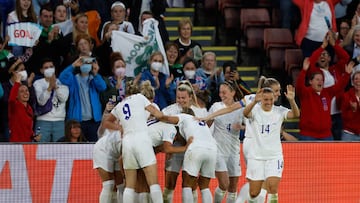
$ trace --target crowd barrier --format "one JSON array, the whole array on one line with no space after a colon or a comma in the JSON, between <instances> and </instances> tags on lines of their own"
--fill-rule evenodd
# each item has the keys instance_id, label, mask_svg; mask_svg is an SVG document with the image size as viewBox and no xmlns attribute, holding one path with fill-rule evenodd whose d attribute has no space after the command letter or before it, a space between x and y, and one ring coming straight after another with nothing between
<instances>
[{"instance_id":1,"label":"crowd barrier","mask_svg":"<svg viewBox=\"0 0 360 203\"><path fill-rule=\"evenodd\" d=\"M89 202L97 202L101 188L101 182L96 171L92 167L92 156L93 144L0 144L0 202L36 203ZM285 165L282 179L279 190L279 202L286 203L336 203L340 202L355 203L360 203L360 143L334 143L330 142L322 143L283 143ZM164 184L164 154L158 154L159 170L159 180L162 187ZM174 196L175 203L181 202L181 179L180 177ZM241 157L242 173L239 183L239 188L245 181L245 166L243 157ZM215 178L211 183L211 190L213 193L217 184Z\"/></svg>"}]
</instances>

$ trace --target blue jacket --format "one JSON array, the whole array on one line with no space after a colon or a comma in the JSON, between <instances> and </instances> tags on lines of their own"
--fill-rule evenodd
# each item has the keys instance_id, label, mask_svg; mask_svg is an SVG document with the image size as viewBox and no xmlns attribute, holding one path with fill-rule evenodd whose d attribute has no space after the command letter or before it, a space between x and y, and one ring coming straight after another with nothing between
<instances>
[{"instance_id":1,"label":"blue jacket","mask_svg":"<svg viewBox=\"0 0 360 203\"><path fill-rule=\"evenodd\" d=\"M155 94L154 103L155 103L162 109L167 106L169 101L170 101L169 89L167 88L166 87L166 80L168 76L164 74L161 72L159 72L159 76L160 87L157 89L155 89ZM144 71L143 70L140 81L142 81L149 80L154 88L156 87L156 83L149 69L148 69Z\"/></svg>"},{"instance_id":2,"label":"blue jacket","mask_svg":"<svg viewBox=\"0 0 360 203\"><path fill-rule=\"evenodd\" d=\"M67 119L74 119L81 122L82 120L82 116L81 103L79 89L80 88L78 82L74 73L74 66L70 65L60 73L59 79L63 84L68 86L69 90L69 97L68 101L69 101L67 113ZM89 85L89 91L90 99L93 115L93 119L97 122L101 121L102 117L102 109L100 99L98 94L106 89L106 84L101 75L98 74L94 76L90 74L89 80L91 80Z\"/></svg>"}]
</instances>

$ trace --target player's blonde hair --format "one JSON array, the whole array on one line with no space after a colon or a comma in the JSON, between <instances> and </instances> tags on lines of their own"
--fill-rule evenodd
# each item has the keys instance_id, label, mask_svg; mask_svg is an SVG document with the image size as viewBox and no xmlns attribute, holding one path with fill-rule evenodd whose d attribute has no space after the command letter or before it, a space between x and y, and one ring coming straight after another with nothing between
<instances>
[{"instance_id":1,"label":"player's blonde hair","mask_svg":"<svg viewBox=\"0 0 360 203\"><path fill-rule=\"evenodd\" d=\"M148 80L143 81L140 85L140 93L146 97L147 99L152 100L155 98L155 91L151 84L152 83Z\"/></svg>"}]
</instances>

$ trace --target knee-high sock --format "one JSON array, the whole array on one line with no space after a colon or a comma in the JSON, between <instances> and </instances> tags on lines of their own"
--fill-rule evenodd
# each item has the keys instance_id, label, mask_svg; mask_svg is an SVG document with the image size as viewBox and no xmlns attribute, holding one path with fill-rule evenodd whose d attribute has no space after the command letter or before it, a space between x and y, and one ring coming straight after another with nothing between
<instances>
[{"instance_id":1,"label":"knee-high sock","mask_svg":"<svg viewBox=\"0 0 360 203\"><path fill-rule=\"evenodd\" d=\"M197 190L193 190L192 192L193 196L193 203L198 203L198 194Z\"/></svg>"},{"instance_id":2,"label":"knee-high sock","mask_svg":"<svg viewBox=\"0 0 360 203\"><path fill-rule=\"evenodd\" d=\"M275 194L268 194L268 198L267 202L270 203L277 203L278 201L278 194L277 193Z\"/></svg>"},{"instance_id":3,"label":"knee-high sock","mask_svg":"<svg viewBox=\"0 0 360 203\"><path fill-rule=\"evenodd\" d=\"M246 203L244 202L248 199L249 193L249 183L245 183L241 188L238 196L235 202L236 203Z\"/></svg>"},{"instance_id":4,"label":"knee-high sock","mask_svg":"<svg viewBox=\"0 0 360 203\"><path fill-rule=\"evenodd\" d=\"M164 202L165 203L173 203L173 196L174 190L170 190L166 188L164 188L163 196Z\"/></svg>"},{"instance_id":5,"label":"knee-high sock","mask_svg":"<svg viewBox=\"0 0 360 203\"><path fill-rule=\"evenodd\" d=\"M112 201L112 193L114 186L114 180L107 180L102 183L102 188L99 198L99 202L102 203L111 203Z\"/></svg>"},{"instance_id":6,"label":"knee-high sock","mask_svg":"<svg viewBox=\"0 0 360 203\"><path fill-rule=\"evenodd\" d=\"M267 194L267 190L263 188L262 188L260 192L260 193L257 198L258 198L258 202L261 203L265 203L266 196Z\"/></svg>"},{"instance_id":7,"label":"knee-high sock","mask_svg":"<svg viewBox=\"0 0 360 203\"><path fill-rule=\"evenodd\" d=\"M123 196L124 188L124 184L120 184L116 186L117 190L117 196L116 194L117 198L117 203L123 203Z\"/></svg>"},{"instance_id":8,"label":"knee-high sock","mask_svg":"<svg viewBox=\"0 0 360 203\"><path fill-rule=\"evenodd\" d=\"M237 195L236 191L235 193L229 192L228 191L227 199L226 203L235 203Z\"/></svg>"},{"instance_id":9,"label":"knee-high sock","mask_svg":"<svg viewBox=\"0 0 360 203\"><path fill-rule=\"evenodd\" d=\"M151 199L153 203L163 203L163 201L162 192L159 184L154 184L150 186L150 193Z\"/></svg>"},{"instance_id":10,"label":"knee-high sock","mask_svg":"<svg viewBox=\"0 0 360 203\"><path fill-rule=\"evenodd\" d=\"M214 203L221 203L226 193L227 192L222 190L218 187L216 187L214 197Z\"/></svg>"},{"instance_id":11,"label":"knee-high sock","mask_svg":"<svg viewBox=\"0 0 360 203\"><path fill-rule=\"evenodd\" d=\"M150 194L146 192L141 192L143 193L139 193L138 197L139 203L151 203L151 201Z\"/></svg>"},{"instance_id":12,"label":"knee-high sock","mask_svg":"<svg viewBox=\"0 0 360 203\"><path fill-rule=\"evenodd\" d=\"M186 187L182 188L182 203L188 203L193 201L193 199L192 188L190 187Z\"/></svg>"},{"instance_id":13,"label":"knee-high sock","mask_svg":"<svg viewBox=\"0 0 360 203\"><path fill-rule=\"evenodd\" d=\"M134 189L130 188L126 188L124 189L123 198L123 202L129 203L133 203L137 202L135 200L135 193Z\"/></svg>"},{"instance_id":14,"label":"knee-high sock","mask_svg":"<svg viewBox=\"0 0 360 203\"><path fill-rule=\"evenodd\" d=\"M202 190L201 191L202 199L202 203L212 203L213 201L211 191L210 192L209 188L207 188Z\"/></svg>"}]
</instances>

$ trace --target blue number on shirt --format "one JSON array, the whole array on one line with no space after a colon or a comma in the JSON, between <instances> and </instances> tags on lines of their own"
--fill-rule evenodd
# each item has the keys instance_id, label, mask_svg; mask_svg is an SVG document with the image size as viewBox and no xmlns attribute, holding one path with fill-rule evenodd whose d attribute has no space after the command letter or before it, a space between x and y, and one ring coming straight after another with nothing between
<instances>
[{"instance_id":1,"label":"blue number on shirt","mask_svg":"<svg viewBox=\"0 0 360 203\"><path fill-rule=\"evenodd\" d=\"M269 124L267 125L262 125L261 133L264 134L265 132L269 134L270 130L270 125Z\"/></svg>"},{"instance_id":2,"label":"blue number on shirt","mask_svg":"<svg viewBox=\"0 0 360 203\"><path fill-rule=\"evenodd\" d=\"M226 127L226 128L228 131L229 133L231 130L231 124L228 124Z\"/></svg>"},{"instance_id":3,"label":"blue number on shirt","mask_svg":"<svg viewBox=\"0 0 360 203\"><path fill-rule=\"evenodd\" d=\"M126 103L125 105L124 103L123 109L122 107L123 113L125 116L125 120L128 120L131 116L130 106Z\"/></svg>"},{"instance_id":4,"label":"blue number on shirt","mask_svg":"<svg viewBox=\"0 0 360 203\"><path fill-rule=\"evenodd\" d=\"M205 121L200 121L199 124L201 126L205 126L206 125Z\"/></svg>"}]
</instances>

